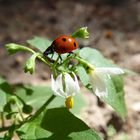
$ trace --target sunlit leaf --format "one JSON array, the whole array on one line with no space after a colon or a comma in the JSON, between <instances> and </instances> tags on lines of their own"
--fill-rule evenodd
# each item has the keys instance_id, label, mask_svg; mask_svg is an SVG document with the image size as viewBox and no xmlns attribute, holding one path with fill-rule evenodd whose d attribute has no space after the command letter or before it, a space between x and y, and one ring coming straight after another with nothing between
<instances>
[{"instance_id":1,"label":"sunlit leaf","mask_svg":"<svg viewBox=\"0 0 140 140\"><path fill-rule=\"evenodd\" d=\"M37 109L41 107L53 93L53 92L50 87L46 86L24 86L26 87L17 89L16 93L20 98L24 100L25 103L26 101L26 104L30 105L35 109ZM74 107L72 108L72 112L77 113L79 113L82 108L86 105L84 98L83 98L82 94L77 94L79 95L74 96ZM51 108L63 106L65 106L65 99L64 99L60 97L56 97L49 105L48 107ZM28 93L29 88L32 92L30 95ZM28 90L26 90L27 88Z\"/></svg>"},{"instance_id":2,"label":"sunlit leaf","mask_svg":"<svg viewBox=\"0 0 140 140\"><path fill-rule=\"evenodd\" d=\"M33 46L40 50L42 52L43 52L50 46L52 42L50 40L43 38L39 37L35 37L32 39L27 40L27 44L28 43Z\"/></svg>"},{"instance_id":3,"label":"sunlit leaf","mask_svg":"<svg viewBox=\"0 0 140 140\"><path fill-rule=\"evenodd\" d=\"M102 140L98 134L93 130L88 127L83 121L76 117L65 108L52 108L54 109L49 109L40 114L40 115L33 120L26 123L18 129L18 133L20 138L23 140L31 139L34 140L46 139L51 140L58 140L56 139L65 140L70 140L68 139L75 140Z\"/></svg>"},{"instance_id":4,"label":"sunlit leaf","mask_svg":"<svg viewBox=\"0 0 140 140\"><path fill-rule=\"evenodd\" d=\"M83 85L87 86L89 83L89 79L88 75L83 67L84 66L78 66L76 70L77 70L77 73L80 79L83 84Z\"/></svg>"},{"instance_id":5,"label":"sunlit leaf","mask_svg":"<svg viewBox=\"0 0 140 140\"><path fill-rule=\"evenodd\" d=\"M114 76L110 79L108 76L104 76L106 77L103 77L106 82L108 92L109 92L107 97L105 96L99 97L114 108L119 115L123 118L127 115L127 113L124 98L124 91L123 78L120 76ZM86 60L94 66L97 67L112 67L116 66L113 62L105 58L104 57L100 52L94 49L85 47L87 48L85 48L81 49L80 54L80 56Z\"/></svg>"}]
</instances>

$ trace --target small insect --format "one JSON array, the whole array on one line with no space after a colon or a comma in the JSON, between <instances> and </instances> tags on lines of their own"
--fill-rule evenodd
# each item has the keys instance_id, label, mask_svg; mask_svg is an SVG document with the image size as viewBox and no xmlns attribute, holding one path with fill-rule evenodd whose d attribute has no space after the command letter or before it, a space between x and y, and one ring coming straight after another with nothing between
<instances>
[{"instance_id":1,"label":"small insect","mask_svg":"<svg viewBox=\"0 0 140 140\"><path fill-rule=\"evenodd\" d=\"M55 52L59 54L59 55L62 54L66 53L70 53L74 50L78 48L78 46L79 46L77 42L73 37L65 35L62 35L60 36L54 40L50 46L45 50L44 54L45 56L49 54L53 54Z\"/></svg>"}]
</instances>

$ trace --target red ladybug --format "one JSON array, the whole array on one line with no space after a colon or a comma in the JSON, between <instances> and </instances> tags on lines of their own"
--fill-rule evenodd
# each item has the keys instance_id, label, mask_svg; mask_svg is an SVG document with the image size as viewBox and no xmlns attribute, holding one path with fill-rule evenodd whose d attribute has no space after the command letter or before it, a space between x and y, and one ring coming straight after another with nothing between
<instances>
[{"instance_id":1,"label":"red ladybug","mask_svg":"<svg viewBox=\"0 0 140 140\"><path fill-rule=\"evenodd\" d=\"M51 45L52 46L50 46L45 50L44 55L53 54L55 52L59 54L70 53L74 50L78 48L78 46L79 46L77 42L73 37L65 35L62 35L60 36L53 41Z\"/></svg>"}]
</instances>

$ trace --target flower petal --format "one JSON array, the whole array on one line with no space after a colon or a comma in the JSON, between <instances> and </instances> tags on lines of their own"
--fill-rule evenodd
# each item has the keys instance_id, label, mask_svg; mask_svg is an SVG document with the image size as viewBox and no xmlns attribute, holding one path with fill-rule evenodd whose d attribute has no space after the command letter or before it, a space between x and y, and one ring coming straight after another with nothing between
<instances>
[{"instance_id":1,"label":"flower petal","mask_svg":"<svg viewBox=\"0 0 140 140\"><path fill-rule=\"evenodd\" d=\"M123 74L124 72L121 68L111 67L103 67L101 68L95 68L94 72L99 73L106 74L115 75L119 74Z\"/></svg>"},{"instance_id":2,"label":"flower petal","mask_svg":"<svg viewBox=\"0 0 140 140\"><path fill-rule=\"evenodd\" d=\"M57 76L56 81L53 77L53 75L51 75L52 83L52 90L54 91L54 95L64 97L62 98L67 98L71 96L73 96L77 93L78 93L80 89L76 75L73 73L72 73L74 77L74 79L72 78L70 74L66 73L63 75L61 74ZM64 84L63 86L63 82L65 82L65 85ZM65 86L65 90L64 87L64 85ZM64 79L63 77L64 75Z\"/></svg>"},{"instance_id":3,"label":"flower petal","mask_svg":"<svg viewBox=\"0 0 140 140\"><path fill-rule=\"evenodd\" d=\"M75 91L77 94L80 90L80 88L77 77L73 72L75 84Z\"/></svg>"},{"instance_id":4,"label":"flower petal","mask_svg":"<svg viewBox=\"0 0 140 140\"><path fill-rule=\"evenodd\" d=\"M96 73L96 71L93 71L90 76L90 80L93 90L98 97L107 96L108 95L108 91L107 91L105 79L103 74L99 73Z\"/></svg>"},{"instance_id":5,"label":"flower petal","mask_svg":"<svg viewBox=\"0 0 140 140\"><path fill-rule=\"evenodd\" d=\"M77 85L78 80L77 82L73 81L75 80L68 74L65 75L66 89L67 97L72 96L73 96L77 93L79 88L77 87L80 85ZM77 78L74 74L74 78L77 79ZM78 89L77 90L77 88L78 88Z\"/></svg>"},{"instance_id":6,"label":"flower petal","mask_svg":"<svg viewBox=\"0 0 140 140\"><path fill-rule=\"evenodd\" d=\"M62 75L59 75L55 81L52 74L51 77L52 89L54 93L54 95L64 97L62 98L66 98L66 96L62 88L63 88L62 85Z\"/></svg>"}]
</instances>

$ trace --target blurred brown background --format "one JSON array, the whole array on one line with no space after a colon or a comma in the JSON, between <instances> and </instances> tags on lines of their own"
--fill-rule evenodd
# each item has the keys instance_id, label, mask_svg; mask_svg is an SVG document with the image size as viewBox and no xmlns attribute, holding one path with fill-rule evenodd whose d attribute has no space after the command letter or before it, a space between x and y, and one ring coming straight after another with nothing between
<instances>
[{"instance_id":1,"label":"blurred brown background","mask_svg":"<svg viewBox=\"0 0 140 140\"><path fill-rule=\"evenodd\" d=\"M46 83L50 77L50 70L44 65L38 62L38 65L36 69L36 74L31 76L28 74L24 74L23 67L24 62L30 55L26 53L20 53L9 57L4 47L4 44L12 42L24 44L26 40L31 38L34 36L38 36L50 38L54 38L62 34L69 34L83 26L87 26L90 33L90 38L80 42L80 47L84 47L87 46L95 48L101 51L107 58L111 58L114 62L125 68L128 68L140 74L140 4L140 0L73 0L69 1L65 0L21 0L23 1L15 0L0 0L0 75L4 77L12 83L17 83L46 84ZM128 111L128 119L123 123L114 113L111 108L105 105L100 108L99 105L96 105L97 99L90 94L84 95L89 105L81 114L84 121L90 126L103 134L106 139L111 140L140 140L140 77L138 74L137 76L128 76L125 80L126 99ZM109 125L113 125L117 132L113 137L107 136L108 128ZM84 90L83 92L88 92Z\"/></svg>"}]
</instances>

